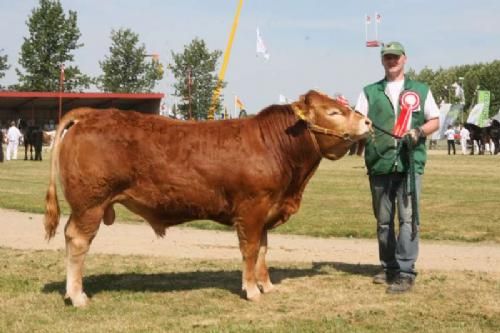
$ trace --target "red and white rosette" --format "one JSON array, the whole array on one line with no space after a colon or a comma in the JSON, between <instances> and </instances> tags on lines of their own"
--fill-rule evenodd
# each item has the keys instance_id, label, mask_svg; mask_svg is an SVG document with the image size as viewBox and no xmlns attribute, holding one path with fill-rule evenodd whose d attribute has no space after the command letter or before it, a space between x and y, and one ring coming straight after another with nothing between
<instances>
[{"instance_id":1,"label":"red and white rosette","mask_svg":"<svg viewBox=\"0 0 500 333\"><path fill-rule=\"evenodd\" d=\"M395 136L402 137L404 133L408 130L408 125L411 119L411 113L419 110L420 104L420 97L416 92L412 91L407 91L402 94L400 101L400 113L396 123L393 130L393 133Z\"/></svg>"}]
</instances>

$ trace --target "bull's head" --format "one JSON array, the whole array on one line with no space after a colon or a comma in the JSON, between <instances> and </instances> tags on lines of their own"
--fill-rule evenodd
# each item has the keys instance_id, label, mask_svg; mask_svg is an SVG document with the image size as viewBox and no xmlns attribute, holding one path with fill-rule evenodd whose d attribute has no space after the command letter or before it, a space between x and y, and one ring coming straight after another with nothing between
<instances>
[{"instance_id":1,"label":"bull's head","mask_svg":"<svg viewBox=\"0 0 500 333\"><path fill-rule=\"evenodd\" d=\"M338 159L345 155L346 153L353 144L367 137L372 131L371 122L368 118L353 110L347 105L324 94L312 90L301 97L299 101L293 103L292 107L298 118L306 122L311 133L311 136L317 148L322 156L333 160Z\"/></svg>"}]
</instances>

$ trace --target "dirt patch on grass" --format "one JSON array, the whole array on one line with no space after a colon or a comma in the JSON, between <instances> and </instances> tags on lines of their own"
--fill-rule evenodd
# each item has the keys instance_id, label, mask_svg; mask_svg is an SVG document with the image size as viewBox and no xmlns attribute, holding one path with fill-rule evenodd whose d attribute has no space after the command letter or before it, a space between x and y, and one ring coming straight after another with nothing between
<instances>
[{"instance_id":1,"label":"dirt patch on grass","mask_svg":"<svg viewBox=\"0 0 500 333\"><path fill-rule=\"evenodd\" d=\"M91 247L91 252L108 254L162 256L174 258L209 259L222 259L239 260L241 257L235 232L210 231L185 228L170 228L163 239L156 237L152 229L146 224L128 224L116 223L110 227L102 225ZM268 260L284 262L312 262L378 265L378 249L376 240L366 239L322 238L282 235L271 232L269 238ZM490 243L431 242L422 240L419 258L417 262L417 269L448 270L464 270L490 272L500 272L500 245ZM43 219L42 215L0 209L0 247L20 249L55 250L64 249L64 239L63 228L66 219L62 218L55 238L48 243L44 240Z\"/></svg>"}]
</instances>

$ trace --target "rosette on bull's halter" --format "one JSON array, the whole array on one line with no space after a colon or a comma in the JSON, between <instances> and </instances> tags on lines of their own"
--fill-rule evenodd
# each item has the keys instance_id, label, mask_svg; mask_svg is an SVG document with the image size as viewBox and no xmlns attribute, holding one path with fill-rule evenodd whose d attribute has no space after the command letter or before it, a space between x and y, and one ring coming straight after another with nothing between
<instances>
[{"instance_id":1,"label":"rosette on bull's halter","mask_svg":"<svg viewBox=\"0 0 500 333\"><path fill-rule=\"evenodd\" d=\"M407 91L402 94L400 101L400 113L396 123L393 130L393 134L398 137L402 137L404 133L409 130L409 124L411 120L411 116L412 112L417 112L420 108L420 100L419 96L416 92L412 91Z\"/></svg>"}]
</instances>

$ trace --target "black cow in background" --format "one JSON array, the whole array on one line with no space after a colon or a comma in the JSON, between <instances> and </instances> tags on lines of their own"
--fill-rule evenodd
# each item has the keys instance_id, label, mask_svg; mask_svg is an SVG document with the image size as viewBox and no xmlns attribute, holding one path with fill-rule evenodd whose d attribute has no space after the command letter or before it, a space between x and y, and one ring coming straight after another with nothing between
<instances>
[{"instance_id":1,"label":"black cow in background","mask_svg":"<svg viewBox=\"0 0 500 333\"><path fill-rule=\"evenodd\" d=\"M476 141L478 148L478 154L480 155L484 154L485 148L485 143L489 142L489 137L486 129L470 123L467 123L463 126L469 131L470 135L471 147L471 155L474 155L474 144Z\"/></svg>"},{"instance_id":2,"label":"black cow in background","mask_svg":"<svg viewBox=\"0 0 500 333\"><path fill-rule=\"evenodd\" d=\"M463 126L468 129L470 133L471 147L471 155L474 155L474 142L476 142L479 150L478 154L480 155L484 154L485 148L485 144L490 143L490 139L494 144L494 151L490 150L491 154L498 154L500 150L500 124L497 120L493 120L491 125L486 127L480 127L476 125L467 123Z\"/></svg>"},{"instance_id":3,"label":"black cow in background","mask_svg":"<svg viewBox=\"0 0 500 333\"><path fill-rule=\"evenodd\" d=\"M493 152L496 156L500 151L500 122L494 119L491 124L491 125L487 127L488 134L490 138L493 142L494 144L494 152Z\"/></svg>"},{"instance_id":4,"label":"black cow in background","mask_svg":"<svg viewBox=\"0 0 500 333\"><path fill-rule=\"evenodd\" d=\"M30 160L35 160L42 161L42 152L43 134L43 130L38 126L29 126L26 121L20 118L18 126L23 135L23 139L25 150L25 160L28 160L28 148L30 153ZM35 154L33 158L33 156L33 150Z\"/></svg>"}]
</instances>

